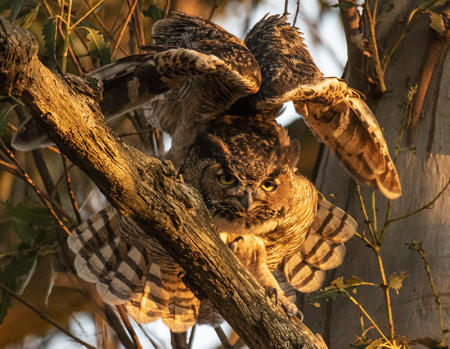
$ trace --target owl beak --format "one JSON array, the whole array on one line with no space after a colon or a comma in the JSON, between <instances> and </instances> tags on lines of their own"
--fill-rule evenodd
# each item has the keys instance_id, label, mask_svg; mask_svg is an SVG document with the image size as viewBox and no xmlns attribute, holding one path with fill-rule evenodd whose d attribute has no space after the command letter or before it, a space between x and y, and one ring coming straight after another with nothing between
<instances>
[{"instance_id":1,"label":"owl beak","mask_svg":"<svg viewBox=\"0 0 450 349\"><path fill-rule=\"evenodd\" d=\"M246 211L250 211L255 207L255 203L253 199L253 195L251 190L246 190L244 196L241 198L239 200L243 207Z\"/></svg>"}]
</instances>

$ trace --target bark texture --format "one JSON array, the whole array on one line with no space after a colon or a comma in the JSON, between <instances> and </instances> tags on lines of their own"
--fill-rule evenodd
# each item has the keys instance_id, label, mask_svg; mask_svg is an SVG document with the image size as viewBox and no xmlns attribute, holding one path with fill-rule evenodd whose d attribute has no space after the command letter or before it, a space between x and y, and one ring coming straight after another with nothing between
<instances>
[{"instance_id":1,"label":"bark texture","mask_svg":"<svg viewBox=\"0 0 450 349\"><path fill-rule=\"evenodd\" d=\"M421 240L429 259L431 271L441 298L446 328L450 328L450 234L450 189L446 190L431 208L389 226L386 238L381 248L381 252L387 276L394 272L406 271L408 275L398 295L391 289L391 296L396 334L411 339L427 336L439 340L441 332L439 321L439 314L423 263L417 252L409 250L407 244L414 240ZM450 179L450 55L447 46L434 72L427 94L413 144L415 151L407 150L401 152L397 164L403 191L402 197L392 202L392 217L398 217L415 210L430 202ZM371 97L368 102L385 131L385 135L392 154L401 122L402 108L406 102L409 88L417 83L427 54L430 32L428 16L422 15L413 25L393 57L386 74L387 91L377 99ZM331 348L346 348L361 332L360 311L344 297L338 297L336 301L325 304L319 309L308 306L304 310L306 324L316 331L323 333ZM316 185L326 195L333 193L336 197L337 204L346 209L364 226L364 221L353 181L345 173L334 157L327 152L322 160ZM375 254L355 237L347 246L347 256L341 268L329 275L330 281L342 275L347 279L354 274L366 281L380 283L380 273ZM377 26L378 45L385 50L391 47L398 38L409 14L417 3L406 0L396 1L393 11L379 18ZM384 333L389 336L385 302L381 288L359 288L356 296L381 327ZM346 77L350 77L348 85L361 87L362 67L349 65ZM378 227L383 224L387 201L377 192ZM370 207L370 194L368 190L362 190L366 206ZM450 336L447 332L446 343L450 342ZM366 328L371 325L365 318ZM408 147L404 140L402 147ZM369 334L377 332L373 329Z\"/></svg>"},{"instance_id":2,"label":"bark texture","mask_svg":"<svg viewBox=\"0 0 450 349\"><path fill-rule=\"evenodd\" d=\"M91 96L99 96L99 87L74 77L66 76L62 80L41 64L37 57L37 45L31 34L13 26L0 17L0 95L19 95L34 117L50 137L71 160L88 174L115 207L138 222L149 235L157 238L171 255L184 268L186 282L199 297L207 295L221 314L251 348L324 348L323 344L298 319L289 319L280 306L272 303L261 287L220 239L200 195L178 178L172 165L147 156L117 139L105 125L99 109L99 101ZM145 237L141 240L145 246Z\"/></svg>"}]
</instances>

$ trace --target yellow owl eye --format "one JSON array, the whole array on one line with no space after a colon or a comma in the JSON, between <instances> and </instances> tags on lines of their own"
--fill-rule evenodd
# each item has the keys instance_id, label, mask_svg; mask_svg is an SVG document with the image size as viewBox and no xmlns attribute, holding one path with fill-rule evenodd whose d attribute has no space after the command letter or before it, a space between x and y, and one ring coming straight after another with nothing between
<instances>
[{"instance_id":1,"label":"yellow owl eye","mask_svg":"<svg viewBox=\"0 0 450 349\"><path fill-rule=\"evenodd\" d=\"M271 192L273 191L277 188L277 184L271 181L265 181L261 184L261 188L265 191L267 192Z\"/></svg>"},{"instance_id":2,"label":"yellow owl eye","mask_svg":"<svg viewBox=\"0 0 450 349\"><path fill-rule=\"evenodd\" d=\"M237 179L233 176L229 174L222 174L218 176L219 183L220 183L223 185L230 186L234 184L235 184L236 180Z\"/></svg>"}]
</instances>

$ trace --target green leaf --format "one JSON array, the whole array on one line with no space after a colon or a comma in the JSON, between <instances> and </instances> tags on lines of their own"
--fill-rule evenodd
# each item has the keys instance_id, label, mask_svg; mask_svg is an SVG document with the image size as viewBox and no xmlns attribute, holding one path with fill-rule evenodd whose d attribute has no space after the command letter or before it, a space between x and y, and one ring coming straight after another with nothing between
<instances>
[{"instance_id":1,"label":"green leaf","mask_svg":"<svg viewBox=\"0 0 450 349\"><path fill-rule=\"evenodd\" d=\"M2 136L4 132L9 121L9 115L13 108L15 108L16 104L15 104L9 108L5 108L1 110L0 111L0 137Z\"/></svg>"},{"instance_id":2,"label":"green leaf","mask_svg":"<svg viewBox=\"0 0 450 349\"><path fill-rule=\"evenodd\" d=\"M18 290L22 292L28 284L32 275L33 275L35 270L38 257L36 253L32 252L20 258L15 259L8 264L0 270L0 282L16 291Z\"/></svg>"},{"instance_id":3,"label":"green leaf","mask_svg":"<svg viewBox=\"0 0 450 349\"><path fill-rule=\"evenodd\" d=\"M40 7L40 5L37 5L36 7L27 14L23 21L22 27L27 30L30 29L36 18L38 14Z\"/></svg>"},{"instance_id":4,"label":"green leaf","mask_svg":"<svg viewBox=\"0 0 450 349\"><path fill-rule=\"evenodd\" d=\"M391 288L395 290L396 292L396 294L398 294L400 289L401 289L403 282L404 279L406 278L407 274L405 271L403 271L398 274L395 273L395 272L390 275L389 282L389 288Z\"/></svg>"},{"instance_id":5,"label":"green leaf","mask_svg":"<svg viewBox=\"0 0 450 349\"><path fill-rule=\"evenodd\" d=\"M111 54L109 46L106 43L102 34L98 30L87 27L79 27L88 31L87 40L88 38L88 49L91 56L100 60L100 65L102 66L111 62Z\"/></svg>"},{"instance_id":6,"label":"green leaf","mask_svg":"<svg viewBox=\"0 0 450 349\"><path fill-rule=\"evenodd\" d=\"M163 13L161 9L157 6L153 4L146 9L144 10L143 11L144 16L149 17L153 22L163 18Z\"/></svg>"},{"instance_id":7,"label":"green leaf","mask_svg":"<svg viewBox=\"0 0 450 349\"><path fill-rule=\"evenodd\" d=\"M15 231L21 239L24 244L31 247L37 242L41 243L42 242L49 239L49 237L54 237L56 233L55 225L54 221L47 208L40 206L21 203L15 206L8 201L5 204L5 211L9 219L8 223Z\"/></svg>"},{"instance_id":8,"label":"green leaf","mask_svg":"<svg viewBox=\"0 0 450 349\"><path fill-rule=\"evenodd\" d=\"M35 271L38 260L38 256L33 252L18 259L14 260L0 270L0 282L20 294L23 292L28 285ZM2 323L9 307L11 306L11 300L9 295L2 291L2 298L0 306L0 324Z\"/></svg>"},{"instance_id":9,"label":"green leaf","mask_svg":"<svg viewBox=\"0 0 450 349\"><path fill-rule=\"evenodd\" d=\"M54 18L49 18L47 22L43 25L42 33L44 37L45 47L49 55L50 56L55 58L56 60L56 28L57 30L56 22Z\"/></svg>"},{"instance_id":10,"label":"green leaf","mask_svg":"<svg viewBox=\"0 0 450 349\"><path fill-rule=\"evenodd\" d=\"M446 29L445 24L444 18L443 18L442 14L429 10L427 12L430 18L430 27L435 31L440 34L444 33Z\"/></svg>"}]
</instances>

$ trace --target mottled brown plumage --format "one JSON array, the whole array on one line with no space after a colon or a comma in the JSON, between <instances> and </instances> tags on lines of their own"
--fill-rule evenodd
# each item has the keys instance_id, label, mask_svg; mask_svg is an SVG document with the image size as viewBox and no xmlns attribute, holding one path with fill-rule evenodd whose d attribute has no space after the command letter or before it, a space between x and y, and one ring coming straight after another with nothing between
<instances>
[{"instance_id":1,"label":"mottled brown plumage","mask_svg":"<svg viewBox=\"0 0 450 349\"><path fill-rule=\"evenodd\" d=\"M373 115L358 93L338 78L324 78L312 60L297 29L289 26L285 17L273 16L263 18L251 31L243 42L207 20L178 13L174 18L161 20L155 24L153 34L155 40L154 53L127 59L98 71L96 75L118 91L124 83L128 88L127 99L138 101L145 99L142 79L133 73L144 69L149 59L157 66L158 79L163 82L164 89L157 97L147 94L149 122L172 135L172 147L167 155L174 163L187 182L200 191L222 238L268 292L277 294L278 299L291 316L299 313L294 303L295 291L310 292L321 287L325 271L341 264L345 253L344 243L352 236L357 228L356 222L347 214L321 197L311 183L297 172L296 166L299 156L298 145L290 140L285 130L274 121L285 102L292 101L316 135L342 160L343 164L356 179L381 190L387 197L394 198L401 194L400 184L381 131ZM142 243L143 233L135 223L111 209L106 209L76 229L69 239L69 246L76 254L75 266L79 275L89 281L96 282L98 291L107 302L124 305L137 321L146 322L161 318L175 332L183 332L197 321L217 323L220 319L208 300L199 301L179 278L180 268L157 241L148 238Z\"/></svg>"}]
</instances>

